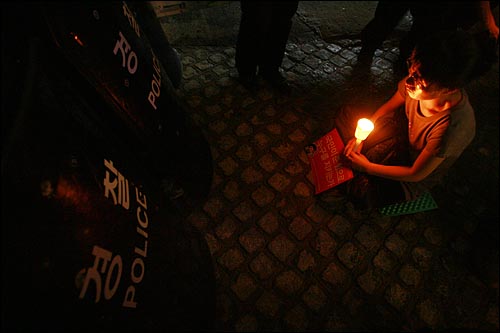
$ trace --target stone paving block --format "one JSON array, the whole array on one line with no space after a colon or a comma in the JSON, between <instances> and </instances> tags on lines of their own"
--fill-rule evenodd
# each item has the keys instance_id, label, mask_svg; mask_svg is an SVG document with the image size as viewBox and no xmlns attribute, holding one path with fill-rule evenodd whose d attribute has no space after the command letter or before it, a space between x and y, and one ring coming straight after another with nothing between
<instances>
[{"instance_id":1,"label":"stone paving block","mask_svg":"<svg viewBox=\"0 0 500 333\"><path fill-rule=\"evenodd\" d=\"M318 58L313 55L309 56L304 60L304 62L305 64L313 69L317 69L322 63L321 59Z\"/></svg>"},{"instance_id":2,"label":"stone paving block","mask_svg":"<svg viewBox=\"0 0 500 333\"><path fill-rule=\"evenodd\" d=\"M284 192L286 188L290 185L291 181L289 177L280 173L276 173L270 177L268 181L269 183L276 191L280 192Z\"/></svg>"},{"instance_id":3,"label":"stone paving block","mask_svg":"<svg viewBox=\"0 0 500 333\"><path fill-rule=\"evenodd\" d=\"M374 230L374 228L366 224L363 224L359 229L357 233L353 236L369 251L374 250L380 247L381 245L382 239L378 233Z\"/></svg>"},{"instance_id":4,"label":"stone paving block","mask_svg":"<svg viewBox=\"0 0 500 333\"><path fill-rule=\"evenodd\" d=\"M347 271L339 265L333 262L331 262L322 273L322 278L326 281L333 285L334 287L339 288L344 287L348 282L349 277Z\"/></svg>"},{"instance_id":5,"label":"stone paving block","mask_svg":"<svg viewBox=\"0 0 500 333\"><path fill-rule=\"evenodd\" d=\"M323 48L314 53L314 56L324 61L328 60L330 58L331 54L325 49Z\"/></svg>"},{"instance_id":6,"label":"stone paving block","mask_svg":"<svg viewBox=\"0 0 500 333\"><path fill-rule=\"evenodd\" d=\"M288 137L292 142L294 142L298 143L303 142L306 138L306 136L301 129L296 129L296 130L289 134Z\"/></svg>"},{"instance_id":7,"label":"stone paving block","mask_svg":"<svg viewBox=\"0 0 500 333\"><path fill-rule=\"evenodd\" d=\"M405 239L410 241L415 239L420 236L419 229L418 221L412 216L404 216L399 222L395 229L397 233L398 233L404 237Z\"/></svg>"},{"instance_id":8,"label":"stone paving block","mask_svg":"<svg viewBox=\"0 0 500 333\"><path fill-rule=\"evenodd\" d=\"M258 287L254 280L251 277L251 276L245 273L241 273L234 284L232 284L231 289L235 293L239 300L244 301L250 297L257 289Z\"/></svg>"},{"instance_id":9,"label":"stone paving block","mask_svg":"<svg viewBox=\"0 0 500 333\"><path fill-rule=\"evenodd\" d=\"M278 202L276 204L276 208L279 209L280 214L288 220L288 219L292 219L293 217L298 215L298 210L297 206L293 205L289 205L291 201L290 198L283 198Z\"/></svg>"},{"instance_id":10,"label":"stone paving block","mask_svg":"<svg viewBox=\"0 0 500 333\"><path fill-rule=\"evenodd\" d=\"M227 127L227 125L225 121L221 120L217 120L212 122L208 125L211 130L218 134L222 133Z\"/></svg>"},{"instance_id":11,"label":"stone paving block","mask_svg":"<svg viewBox=\"0 0 500 333\"><path fill-rule=\"evenodd\" d=\"M273 154L269 153L268 153L259 158L257 162L261 168L268 172L272 172L276 169L280 162Z\"/></svg>"},{"instance_id":12,"label":"stone paving block","mask_svg":"<svg viewBox=\"0 0 500 333\"><path fill-rule=\"evenodd\" d=\"M215 53L215 54L210 55L208 59L210 60L210 62L217 64L223 63L227 58L225 55L219 53Z\"/></svg>"},{"instance_id":13,"label":"stone paving block","mask_svg":"<svg viewBox=\"0 0 500 333\"><path fill-rule=\"evenodd\" d=\"M253 253L264 245L266 241L262 234L254 227L252 227L241 235L239 239L240 244L243 246L248 253Z\"/></svg>"},{"instance_id":14,"label":"stone paving block","mask_svg":"<svg viewBox=\"0 0 500 333\"><path fill-rule=\"evenodd\" d=\"M304 43L306 44L299 45L300 49L307 54L310 54L316 51L317 51L316 47L308 43Z\"/></svg>"},{"instance_id":15,"label":"stone paving block","mask_svg":"<svg viewBox=\"0 0 500 333\"><path fill-rule=\"evenodd\" d=\"M422 278L422 275L420 271L414 267L410 265L406 264L404 264L400 270L399 272L399 276L404 283L408 286L413 288L418 286Z\"/></svg>"},{"instance_id":16,"label":"stone paving block","mask_svg":"<svg viewBox=\"0 0 500 333\"><path fill-rule=\"evenodd\" d=\"M332 218L328 223L328 228L336 235L341 239L345 239L348 234L352 231L352 228L350 223L344 216L340 215L336 215L332 217Z\"/></svg>"},{"instance_id":17,"label":"stone paving block","mask_svg":"<svg viewBox=\"0 0 500 333\"><path fill-rule=\"evenodd\" d=\"M406 252L408 244L407 243L402 237L397 234L394 233L389 236L386 240L385 245L388 249L398 257L403 258Z\"/></svg>"},{"instance_id":18,"label":"stone paving block","mask_svg":"<svg viewBox=\"0 0 500 333\"><path fill-rule=\"evenodd\" d=\"M222 240L225 240L231 238L234 234L237 229L237 225L232 217L225 217L223 223L219 225L215 228L215 232L218 238Z\"/></svg>"},{"instance_id":19,"label":"stone paving block","mask_svg":"<svg viewBox=\"0 0 500 333\"><path fill-rule=\"evenodd\" d=\"M270 134L272 134L278 136L282 134L283 130L282 126L280 124L276 123L273 123L268 125L267 124L266 128Z\"/></svg>"},{"instance_id":20,"label":"stone paving block","mask_svg":"<svg viewBox=\"0 0 500 333\"><path fill-rule=\"evenodd\" d=\"M347 59L343 57L339 54L340 55L336 55L331 58L330 61L334 66L338 68L342 66L347 63L348 60ZM297 67L299 67L298 65Z\"/></svg>"},{"instance_id":21,"label":"stone paving block","mask_svg":"<svg viewBox=\"0 0 500 333\"><path fill-rule=\"evenodd\" d=\"M266 134L262 133L256 133L252 140L256 147L261 150L265 150L268 146L271 141L269 137Z\"/></svg>"},{"instance_id":22,"label":"stone paving block","mask_svg":"<svg viewBox=\"0 0 500 333\"><path fill-rule=\"evenodd\" d=\"M288 159L291 155L295 148L294 146L287 142L281 142L279 145L275 146L274 145L271 149L276 155L282 159Z\"/></svg>"},{"instance_id":23,"label":"stone paving block","mask_svg":"<svg viewBox=\"0 0 500 333\"><path fill-rule=\"evenodd\" d=\"M267 256L266 254L261 252L254 258L250 264L250 267L253 272L258 275L261 280L265 280L274 274L277 270L277 266L272 259Z\"/></svg>"},{"instance_id":24,"label":"stone paving block","mask_svg":"<svg viewBox=\"0 0 500 333\"><path fill-rule=\"evenodd\" d=\"M267 122L262 115L258 114L253 114L251 118L250 119L250 123L256 127L260 127L261 125L265 125ZM261 107L258 107L259 111L261 111Z\"/></svg>"},{"instance_id":25,"label":"stone paving block","mask_svg":"<svg viewBox=\"0 0 500 333\"><path fill-rule=\"evenodd\" d=\"M319 311L326 305L327 300L327 296L326 296L324 291L317 285L311 285L302 295L302 299L307 306L314 311L318 312Z\"/></svg>"},{"instance_id":26,"label":"stone paving block","mask_svg":"<svg viewBox=\"0 0 500 333\"><path fill-rule=\"evenodd\" d=\"M299 275L293 271L289 270L284 272L283 272L278 275L275 280L275 284L278 289L282 292L287 295L292 295L297 294L299 290L303 287L303 278Z\"/></svg>"},{"instance_id":27,"label":"stone paving block","mask_svg":"<svg viewBox=\"0 0 500 333\"><path fill-rule=\"evenodd\" d=\"M295 186L293 192L295 196L303 198L310 198L314 190L313 187L306 184L302 182L298 182Z\"/></svg>"},{"instance_id":28,"label":"stone paving block","mask_svg":"<svg viewBox=\"0 0 500 333\"><path fill-rule=\"evenodd\" d=\"M306 250L302 250L299 255L298 258L297 267L303 272L313 269L315 267L316 263L314 256L308 251Z\"/></svg>"},{"instance_id":29,"label":"stone paving block","mask_svg":"<svg viewBox=\"0 0 500 333\"><path fill-rule=\"evenodd\" d=\"M318 205L317 204L313 204L308 207L306 211L306 215L314 222L318 223L322 221L328 217L328 213L322 208Z\"/></svg>"},{"instance_id":30,"label":"stone paving block","mask_svg":"<svg viewBox=\"0 0 500 333\"><path fill-rule=\"evenodd\" d=\"M360 264L364 257L364 253L355 245L351 242L347 242L338 250L337 254L340 260L344 265L350 269L354 268Z\"/></svg>"},{"instance_id":31,"label":"stone paving block","mask_svg":"<svg viewBox=\"0 0 500 333\"><path fill-rule=\"evenodd\" d=\"M431 328L436 329L438 326L440 320L441 312L439 306L430 299L426 299L416 305L416 309L420 319L424 322Z\"/></svg>"},{"instance_id":32,"label":"stone paving block","mask_svg":"<svg viewBox=\"0 0 500 333\"><path fill-rule=\"evenodd\" d=\"M234 159L230 157L227 157L218 163L219 166L222 170L225 176L229 176L233 174L237 169L239 165Z\"/></svg>"},{"instance_id":33,"label":"stone paving block","mask_svg":"<svg viewBox=\"0 0 500 333\"><path fill-rule=\"evenodd\" d=\"M312 230L311 226L306 220L299 216L300 217L295 217L291 223L290 222L289 228L290 232L299 240L302 240L307 237Z\"/></svg>"},{"instance_id":34,"label":"stone paving block","mask_svg":"<svg viewBox=\"0 0 500 333\"><path fill-rule=\"evenodd\" d=\"M311 69L310 67L305 65L299 64L300 65L296 65L293 69L293 71L301 75L306 75L310 73Z\"/></svg>"},{"instance_id":35,"label":"stone paving block","mask_svg":"<svg viewBox=\"0 0 500 333\"><path fill-rule=\"evenodd\" d=\"M261 312L265 316L271 318L275 318L279 310L282 305L282 303L278 297L271 292L265 290L256 302L256 306L257 310Z\"/></svg>"},{"instance_id":36,"label":"stone paving block","mask_svg":"<svg viewBox=\"0 0 500 333\"><path fill-rule=\"evenodd\" d=\"M340 52L342 49L342 47L338 45L331 43L332 44L328 44L326 48L329 51L335 54Z\"/></svg>"},{"instance_id":37,"label":"stone paving block","mask_svg":"<svg viewBox=\"0 0 500 333\"><path fill-rule=\"evenodd\" d=\"M235 248L231 248L223 254L218 258L218 262L227 269L231 271L233 271L241 265L245 260L244 256L243 255L239 249Z\"/></svg>"},{"instance_id":38,"label":"stone paving block","mask_svg":"<svg viewBox=\"0 0 500 333\"><path fill-rule=\"evenodd\" d=\"M395 283L393 284L387 288L385 295L385 299L393 306L400 311L404 309L404 308L407 304L409 300L410 296L409 292L399 284Z\"/></svg>"},{"instance_id":39,"label":"stone paving block","mask_svg":"<svg viewBox=\"0 0 500 333\"><path fill-rule=\"evenodd\" d=\"M295 62L299 62L305 58L306 57L306 53L305 53L301 50L296 49L298 50L293 50L287 53L287 55L291 60Z\"/></svg>"},{"instance_id":40,"label":"stone paving block","mask_svg":"<svg viewBox=\"0 0 500 333\"><path fill-rule=\"evenodd\" d=\"M253 133L253 129L248 123L244 122L240 124L239 124L236 129L235 131L238 136L243 137L251 135Z\"/></svg>"},{"instance_id":41,"label":"stone paving block","mask_svg":"<svg viewBox=\"0 0 500 333\"><path fill-rule=\"evenodd\" d=\"M425 229L424 234L425 237L428 242L434 245L441 245L443 241L443 236L440 230L435 227L429 227Z\"/></svg>"},{"instance_id":42,"label":"stone paving block","mask_svg":"<svg viewBox=\"0 0 500 333\"><path fill-rule=\"evenodd\" d=\"M204 204L203 209L209 216L213 218L217 217L220 213L220 211L224 208L224 204L220 198L216 197L212 197Z\"/></svg>"},{"instance_id":43,"label":"stone paving block","mask_svg":"<svg viewBox=\"0 0 500 333\"><path fill-rule=\"evenodd\" d=\"M331 63L327 62L323 62L319 67L324 73L329 74L333 73L336 69Z\"/></svg>"},{"instance_id":44,"label":"stone paving block","mask_svg":"<svg viewBox=\"0 0 500 333\"><path fill-rule=\"evenodd\" d=\"M387 277L384 272L375 268L371 268L357 278L357 281L362 290L363 290L370 295L374 295L382 285Z\"/></svg>"},{"instance_id":45,"label":"stone paving block","mask_svg":"<svg viewBox=\"0 0 500 333\"><path fill-rule=\"evenodd\" d=\"M417 266L421 268L425 271L429 270L431 268L432 264L433 256L433 252L428 249L424 247L415 247L412 251L412 257Z\"/></svg>"},{"instance_id":46,"label":"stone paving block","mask_svg":"<svg viewBox=\"0 0 500 333\"><path fill-rule=\"evenodd\" d=\"M200 70L203 71L209 68L213 67L213 64L212 64L206 60L202 60L204 61L198 61L195 63L194 64L195 67Z\"/></svg>"},{"instance_id":47,"label":"stone paving block","mask_svg":"<svg viewBox=\"0 0 500 333\"><path fill-rule=\"evenodd\" d=\"M246 201L243 201L237 206L232 210L233 214L242 222L246 222L250 220L254 215L256 210L255 209L254 205Z\"/></svg>"},{"instance_id":48,"label":"stone paving block","mask_svg":"<svg viewBox=\"0 0 500 333\"><path fill-rule=\"evenodd\" d=\"M281 66L285 71L288 71L295 66L295 62L290 60L287 55L283 59Z\"/></svg>"},{"instance_id":49,"label":"stone paving block","mask_svg":"<svg viewBox=\"0 0 500 333\"><path fill-rule=\"evenodd\" d=\"M261 172L254 168L255 167L250 166L244 170L243 171L241 175L242 180L246 183L249 184L258 183L262 181L263 180L263 176Z\"/></svg>"},{"instance_id":50,"label":"stone paving block","mask_svg":"<svg viewBox=\"0 0 500 333\"><path fill-rule=\"evenodd\" d=\"M248 162L253 160L254 154L252 147L248 145L244 144L240 145L239 145L235 154L241 161Z\"/></svg>"},{"instance_id":51,"label":"stone paving block","mask_svg":"<svg viewBox=\"0 0 500 333\"><path fill-rule=\"evenodd\" d=\"M291 161L285 166L284 170L291 176L295 176L300 175L304 173L304 168L302 164L297 160L293 161Z\"/></svg>"},{"instance_id":52,"label":"stone paving block","mask_svg":"<svg viewBox=\"0 0 500 333\"><path fill-rule=\"evenodd\" d=\"M269 245L269 249L281 262L286 262L288 258L292 253L296 247L295 243L290 240L286 235L280 234L271 241Z\"/></svg>"},{"instance_id":53,"label":"stone paving block","mask_svg":"<svg viewBox=\"0 0 500 333\"><path fill-rule=\"evenodd\" d=\"M319 230L314 240L314 248L321 256L326 257L331 257L333 253L336 246L336 242L327 232L323 230Z\"/></svg>"},{"instance_id":54,"label":"stone paving block","mask_svg":"<svg viewBox=\"0 0 500 333\"><path fill-rule=\"evenodd\" d=\"M236 139L232 136L230 135L222 135L219 139L217 144L218 144L219 147L224 150L227 151L234 147L237 143Z\"/></svg>"},{"instance_id":55,"label":"stone paving block","mask_svg":"<svg viewBox=\"0 0 500 333\"><path fill-rule=\"evenodd\" d=\"M388 251L384 249L380 249L376 256L374 257L373 262L375 266L387 272L391 272L394 267L395 267L397 263L392 254Z\"/></svg>"},{"instance_id":56,"label":"stone paving block","mask_svg":"<svg viewBox=\"0 0 500 333\"><path fill-rule=\"evenodd\" d=\"M275 195L272 190L271 190L265 186L261 186L255 190L251 195L253 200L257 205L257 206L262 207L266 206L271 203L274 199Z\"/></svg>"},{"instance_id":57,"label":"stone paving block","mask_svg":"<svg viewBox=\"0 0 500 333\"><path fill-rule=\"evenodd\" d=\"M266 233L271 234L275 233L279 226L278 218L275 213L269 212L257 221L258 224Z\"/></svg>"}]
</instances>

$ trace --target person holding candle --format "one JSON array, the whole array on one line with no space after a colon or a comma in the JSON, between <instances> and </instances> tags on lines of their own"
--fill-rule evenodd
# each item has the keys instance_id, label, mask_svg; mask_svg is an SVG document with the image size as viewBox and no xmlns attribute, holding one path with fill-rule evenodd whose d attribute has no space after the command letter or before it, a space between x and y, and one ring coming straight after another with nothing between
<instances>
[{"instance_id":1,"label":"person holding candle","mask_svg":"<svg viewBox=\"0 0 500 333\"><path fill-rule=\"evenodd\" d=\"M397 92L368 118L374 123L374 131L355 149L357 138L353 138L356 119L352 119L352 114L343 110L336 120L336 125L344 140L348 141L344 150L344 156L351 161L352 168L356 171L355 177L344 186L334 190L346 195L360 209L379 208L389 204L407 200L413 200L439 183L448 170L471 142L475 134L475 121L474 112L464 88L469 82L482 75L486 71L476 40L465 31L446 31L434 34L416 45L407 62L409 74L399 82Z\"/></svg>"}]
</instances>

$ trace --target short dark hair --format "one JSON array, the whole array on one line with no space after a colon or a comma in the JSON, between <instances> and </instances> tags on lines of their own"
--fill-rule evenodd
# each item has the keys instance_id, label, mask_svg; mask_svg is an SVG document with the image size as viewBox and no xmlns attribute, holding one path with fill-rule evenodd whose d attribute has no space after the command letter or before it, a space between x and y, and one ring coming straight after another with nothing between
<instances>
[{"instance_id":1,"label":"short dark hair","mask_svg":"<svg viewBox=\"0 0 500 333\"><path fill-rule=\"evenodd\" d=\"M464 87L470 82L485 73L490 68L482 63L482 51L476 38L468 32L460 30L444 31L438 32L420 41L415 47L410 57L410 62L418 65L420 76L430 83L436 84L442 88L455 89Z\"/></svg>"}]
</instances>

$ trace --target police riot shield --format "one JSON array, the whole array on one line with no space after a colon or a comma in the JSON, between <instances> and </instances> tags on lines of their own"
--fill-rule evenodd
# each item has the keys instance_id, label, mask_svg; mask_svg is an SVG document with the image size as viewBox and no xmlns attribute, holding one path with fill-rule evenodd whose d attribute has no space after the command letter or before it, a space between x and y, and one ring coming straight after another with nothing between
<instances>
[{"instance_id":1,"label":"police riot shield","mask_svg":"<svg viewBox=\"0 0 500 333\"><path fill-rule=\"evenodd\" d=\"M71 330L203 330L212 328L215 308L215 283L210 253L204 238L185 221L186 213L182 208L200 203L210 183L210 160L206 142L183 112L156 57L124 3L105 3L100 8L80 5L9 5L2 9L2 323L2 329ZM180 205L171 198L162 185L166 179L186 185L186 205ZM186 179L196 179L198 183L191 186ZM206 160L193 160L197 153ZM185 175L174 167L178 162Z\"/></svg>"}]
</instances>

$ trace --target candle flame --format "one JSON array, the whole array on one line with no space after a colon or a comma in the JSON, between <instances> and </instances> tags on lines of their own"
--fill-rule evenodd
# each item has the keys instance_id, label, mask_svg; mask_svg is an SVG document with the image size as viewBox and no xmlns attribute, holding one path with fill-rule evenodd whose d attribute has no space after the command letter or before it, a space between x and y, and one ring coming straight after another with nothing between
<instances>
[{"instance_id":1,"label":"candle flame","mask_svg":"<svg viewBox=\"0 0 500 333\"><path fill-rule=\"evenodd\" d=\"M374 124L368 119L366 118L362 118L358 120L357 126L355 134L356 139L361 140L365 140L370 133L371 133L374 128Z\"/></svg>"}]
</instances>

